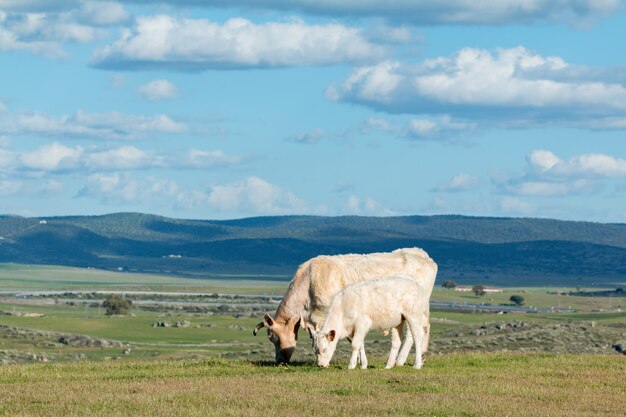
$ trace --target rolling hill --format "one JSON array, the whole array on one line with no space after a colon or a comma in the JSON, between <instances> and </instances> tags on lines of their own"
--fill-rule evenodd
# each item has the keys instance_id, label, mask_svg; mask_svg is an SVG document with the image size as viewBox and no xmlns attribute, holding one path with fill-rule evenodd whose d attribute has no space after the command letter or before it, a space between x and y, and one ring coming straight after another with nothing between
<instances>
[{"instance_id":1,"label":"rolling hill","mask_svg":"<svg viewBox=\"0 0 626 417\"><path fill-rule=\"evenodd\" d=\"M463 284L482 283L489 285L622 285L626 280L626 225L519 218L487 218L454 216L350 217L289 216L261 217L222 221L210 220L184 220L137 213L120 213L101 216L28 218L12 216L0 216L0 262L62 265L142 272L155 272L186 276L206 276L212 274L240 274L277 275L277 279L289 279L298 264L318 254L362 253L393 250L399 247L419 246L427 250L440 266L438 280L451 279Z\"/></svg>"}]
</instances>

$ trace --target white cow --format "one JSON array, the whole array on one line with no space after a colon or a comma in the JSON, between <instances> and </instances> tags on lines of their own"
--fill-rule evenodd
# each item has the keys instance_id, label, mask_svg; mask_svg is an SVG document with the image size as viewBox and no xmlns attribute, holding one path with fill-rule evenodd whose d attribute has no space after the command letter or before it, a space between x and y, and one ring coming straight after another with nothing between
<instances>
[{"instance_id":1,"label":"white cow","mask_svg":"<svg viewBox=\"0 0 626 417\"><path fill-rule=\"evenodd\" d=\"M424 250L417 248L402 248L389 253L374 253L362 255L353 254L315 257L300 265L289 287L274 316L266 314L263 320L254 328L255 336L261 328L266 327L268 339L274 344L277 362L289 362L297 344L298 331L301 327L319 330L326 317L326 313L334 296L346 286L383 277L397 275L406 275L423 285L425 301L429 299L433 288L437 272L437 265ZM422 349L423 353L427 352L429 328L429 312L427 308L423 319L425 335ZM404 343L403 350L412 348L410 343Z\"/></svg>"},{"instance_id":2,"label":"white cow","mask_svg":"<svg viewBox=\"0 0 626 417\"><path fill-rule=\"evenodd\" d=\"M320 331L314 333L314 348L320 366L327 367L333 355L339 340L345 337L350 337L352 345L352 353L348 368L355 369L359 355L362 368L367 368L367 361L364 351L364 339L370 329L392 329L392 345L386 368L404 364L414 340L416 348L416 356L414 368L418 369L422 367L422 356L424 333L423 319L428 309L428 300L424 296L426 289L409 276L403 275L396 275L390 277L362 282L348 286L335 295L328 311L327 317ZM399 356L404 321L407 322L413 340L407 340Z\"/></svg>"}]
</instances>

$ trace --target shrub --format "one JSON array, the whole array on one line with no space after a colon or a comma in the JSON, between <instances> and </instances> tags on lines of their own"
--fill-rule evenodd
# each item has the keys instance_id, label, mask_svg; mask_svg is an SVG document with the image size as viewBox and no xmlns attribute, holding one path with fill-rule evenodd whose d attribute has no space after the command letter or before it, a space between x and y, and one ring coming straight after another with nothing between
<instances>
[{"instance_id":1,"label":"shrub","mask_svg":"<svg viewBox=\"0 0 626 417\"><path fill-rule=\"evenodd\" d=\"M444 288L448 289L452 289L456 287L457 286L456 282L455 282L451 280L444 280L441 286Z\"/></svg>"},{"instance_id":2,"label":"shrub","mask_svg":"<svg viewBox=\"0 0 626 417\"><path fill-rule=\"evenodd\" d=\"M102 306L106 308L106 315L127 315L132 305L132 301L125 298L119 295L115 294L110 294L105 300L102 305Z\"/></svg>"},{"instance_id":3,"label":"shrub","mask_svg":"<svg viewBox=\"0 0 626 417\"><path fill-rule=\"evenodd\" d=\"M517 295L513 295L509 298L509 302L510 301L516 305L521 306L524 304L525 300L523 296Z\"/></svg>"},{"instance_id":4,"label":"shrub","mask_svg":"<svg viewBox=\"0 0 626 417\"><path fill-rule=\"evenodd\" d=\"M485 293L486 295L485 287L482 285L476 285L472 287L472 291L478 296L483 296Z\"/></svg>"}]
</instances>

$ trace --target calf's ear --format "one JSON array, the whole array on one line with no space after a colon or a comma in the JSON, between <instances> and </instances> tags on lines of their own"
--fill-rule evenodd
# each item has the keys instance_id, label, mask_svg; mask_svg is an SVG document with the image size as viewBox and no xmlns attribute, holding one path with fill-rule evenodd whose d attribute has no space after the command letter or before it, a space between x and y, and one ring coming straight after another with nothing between
<instances>
[{"instance_id":1,"label":"calf's ear","mask_svg":"<svg viewBox=\"0 0 626 417\"><path fill-rule=\"evenodd\" d=\"M328 334L327 333L327 337L330 342L334 341L336 334L335 330L330 330Z\"/></svg>"}]
</instances>

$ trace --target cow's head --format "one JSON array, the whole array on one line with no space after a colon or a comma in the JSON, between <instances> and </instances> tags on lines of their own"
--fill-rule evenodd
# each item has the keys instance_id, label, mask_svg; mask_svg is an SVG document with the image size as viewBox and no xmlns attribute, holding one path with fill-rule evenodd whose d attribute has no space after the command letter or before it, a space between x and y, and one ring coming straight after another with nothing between
<instances>
[{"instance_id":1,"label":"cow's head","mask_svg":"<svg viewBox=\"0 0 626 417\"><path fill-rule=\"evenodd\" d=\"M332 358L337 345L338 339L335 330L331 330L327 332L319 332L314 334L314 351L317 357L317 361L319 366L324 367L328 367L329 363Z\"/></svg>"},{"instance_id":2,"label":"cow's head","mask_svg":"<svg viewBox=\"0 0 626 417\"><path fill-rule=\"evenodd\" d=\"M277 363L289 363L292 355L295 350L301 319L288 319L283 323L280 322L265 314L263 321L256 326L253 333L256 336L259 330L265 326L267 329L267 337L274 344L275 350L275 358Z\"/></svg>"}]
</instances>

